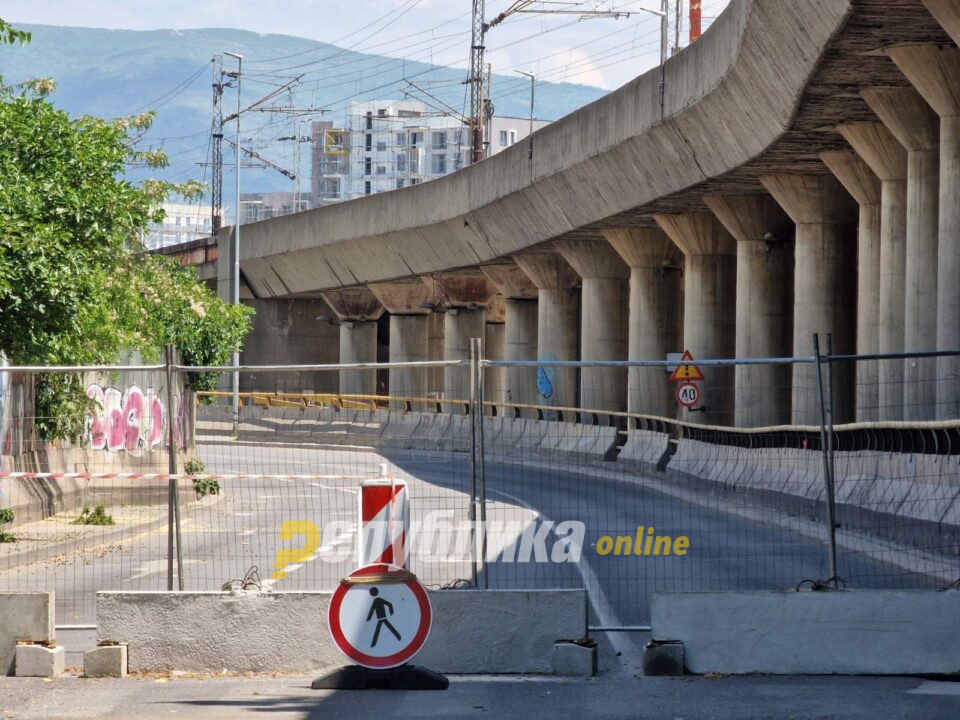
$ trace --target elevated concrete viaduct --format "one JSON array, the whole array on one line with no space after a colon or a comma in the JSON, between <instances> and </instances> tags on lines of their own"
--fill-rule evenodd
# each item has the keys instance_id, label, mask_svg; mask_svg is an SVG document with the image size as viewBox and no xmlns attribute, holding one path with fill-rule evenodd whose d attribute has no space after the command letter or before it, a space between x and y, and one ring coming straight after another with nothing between
<instances>
[{"instance_id":1,"label":"elevated concrete viaduct","mask_svg":"<svg viewBox=\"0 0 960 720\"><path fill-rule=\"evenodd\" d=\"M464 358L470 337L487 337L488 355L519 359L641 359L689 348L696 357L810 355L813 333L832 334L836 353L960 348L960 79L960 3L955 0L734 0L698 42L624 87L534 133L530 150L524 143L444 178L404 189L244 226L240 260L243 279L256 301L326 301L340 322L340 361L364 361L376 358L375 319L390 313L390 359ZM871 364L841 370L836 380L836 420L918 420L960 416L960 386L957 360ZM662 371L560 368L506 373L487 382L494 399L673 415L675 406ZM705 422L745 425L816 422L813 367L712 369L704 386ZM460 371L448 368L442 380L424 371L398 371L389 379L393 393L464 396L468 389ZM364 393L373 390L372 372L342 373L340 390ZM219 252L220 287L229 276L228 242ZM443 345L438 351L437 314L443 316Z\"/></svg>"}]
</instances>

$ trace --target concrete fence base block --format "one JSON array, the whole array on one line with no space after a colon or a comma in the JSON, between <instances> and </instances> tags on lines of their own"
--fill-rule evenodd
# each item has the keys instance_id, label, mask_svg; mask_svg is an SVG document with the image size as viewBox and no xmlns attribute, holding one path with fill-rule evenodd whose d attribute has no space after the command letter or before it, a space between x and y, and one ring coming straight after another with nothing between
<instances>
[{"instance_id":1,"label":"concrete fence base block","mask_svg":"<svg viewBox=\"0 0 960 720\"><path fill-rule=\"evenodd\" d=\"M555 643L553 649L553 671L555 675L572 676L592 676L597 674L597 646L595 642L584 643L571 641Z\"/></svg>"},{"instance_id":2,"label":"concrete fence base block","mask_svg":"<svg viewBox=\"0 0 960 720\"><path fill-rule=\"evenodd\" d=\"M684 647L682 642L663 642L651 641L644 646L643 663L643 670L645 676L682 676L684 672Z\"/></svg>"},{"instance_id":3,"label":"concrete fence base block","mask_svg":"<svg viewBox=\"0 0 960 720\"><path fill-rule=\"evenodd\" d=\"M84 653L84 677L127 677L127 645L107 645L98 647Z\"/></svg>"},{"instance_id":4,"label":"concrete fence base block","mask_svg":"<svg viewBox=\"0 0 960 720\"><path fill-rule=\"evenodd\" d=\"M20 677L56 677L63 673L65 665L65 651L62 646L50 647L35 645L17 645L15 652L15 676Z\"/></svg>"},{"instance_id":5,"label":"concrete fence base block","mask_svg":"<svg viewBox=\"0 0 960 720\"><path fill-rule=\"evenodd\" d=\"M843 674L960 674L960 591L854 590L850 591L655 593L652 602L652 640L683 642L686 667L692 673Z\"/></svg>"},{"instance_id":6,"label":"concrete fence base block","mask_svg":"<svg viewBox=\"0 0 960 720\"><path fill-rule=\"evenodd\" d=\"M348 663L333 643L326 622L331 593L261 592L228 593L208 592L98 592L97 597L98 641L127 645L129 671L257 672L329 670ZM461 590L430 592L434 621L429 639L414 662L442 673L554 673L553 647L560 640L586 636L587 598L584 590L479 591ZM505 627L520 627L522 631L506 633Z\"/></svg>"},{"instance_id":7,"label":"concrete fence base block","mask_svg":"<svg viewBox=\"0 0 960 720\"><path fill-rule=\"evenodd\" d=\"M0 593L0 676L12 674L14 667L17 641L51 643L55 641L54 618L54 592L24 593L15 593Z\"/></svg>"}]
</instances>

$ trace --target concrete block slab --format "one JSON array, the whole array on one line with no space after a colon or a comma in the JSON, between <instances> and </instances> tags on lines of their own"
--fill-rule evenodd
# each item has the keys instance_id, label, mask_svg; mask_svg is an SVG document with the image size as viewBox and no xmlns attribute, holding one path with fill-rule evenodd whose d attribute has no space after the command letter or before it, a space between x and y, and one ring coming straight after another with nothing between
<instances>
[{"instance_id":1,"label":"concrete block slab","mask_svg":"<svg viewBox=\"0 0 960 720\"><path fill-rule=\"evenodd\" d=\"M686 666L693 673L846 674L954 674L960 671L960 592L876 590L814 592L755 592L655 593L652 602L652 634L655 641L682 641Z\"/></svg>"},{"instance_id":2,"label":"concrete block slab","mask_svg":"<svg viewBox=\"0 0 960 720\"><path fill-rule=\"evenodd\" d=\"M13 672L16 642L20 641L52 643L55 639L54 622L54 592L28 593L14 593L0 593L0 675L7 675Z\"/></svg>"},{"instance_id":3,"label":"concrete block slab","mask_svg":"<svg viewBox=\"0 0 960 720\"><path fill-rule=\"evenodd\" d=\"M108 646L101 646L86 652L83 659L84 677L127 677L127 645L110 645Z\"/></svg>"},{"instance_id":4,"label":"concrete block slab","mask_svg":"<svg viewBox=\"0 0 960 720\"><path fill-rule=\"evenodd\" d=\"M65 666L65 652L62 646L48 647L41 645L16 645L15 656L15 676L20 677L55 677L62 674Z\"/></svg>"},{"instance_id":5,"label":"concrete block slab","mask_svg":"<svg viewBox=\"0 0 960 720\"><path fill-rule=\"evenodd\" d=\"M97 595L98 639L127 645L130 672L178 670L204 672L234 671L243 672L327 670L348 663L332 642L325 621L331 593L101 592ZM463 590L430 592L434 618L430 638L415 663L446 673L553 673L553 645L559 641L586 637L587 597L583 590L481 591ZM520 619L521 633L504 633L502 628L516 625Z\"/></svg>"},{"instance_id":6,"label":"concrete block slab","mask_svg":"<svg viewBox=\"0 0 960 720\"><path fill-rule=\"evenodd\" d=\"M553 671L556 675L585 677L597 675L597 646L595 641L581 642L571 642L555 642L553 649Z\"/></svg>"}]
</instances>

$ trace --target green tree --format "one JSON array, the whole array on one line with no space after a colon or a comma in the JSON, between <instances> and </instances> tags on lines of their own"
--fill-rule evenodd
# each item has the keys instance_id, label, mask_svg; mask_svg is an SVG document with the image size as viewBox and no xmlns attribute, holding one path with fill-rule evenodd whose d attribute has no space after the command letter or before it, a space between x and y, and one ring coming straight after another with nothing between
<instances>
[{"instance_id":1,"label":"green tree","mask_svg":"<svg viewBox=\"0 0 960 720\"><path fill-rule=\"evenodd\" d=\"M196 182L179 185L150 180L138 186L124 180L124 171L131 163L163 168L167 160L161 153L137 151L137 143L154 118L151 113L110 121L90 117L74 118L54 107L47 97L53 83L44 79L9 87L0 80L0 349L13 364L107 364L115 361L123 349L135 349L152 359L168 342L177 346L187 364L224 364L249 330L249 310L222 303L192 273L168 260L148 254L137 239L151 222L163 219L160 204L170 192L192 197L202 190ZM39 378L36 390L40 431L47 437L76 437L81 430L88 403L78 376L50 374ZM0 43L27 42L30 37L0 20ZM208 386L210 378L192 377L195 388Z\"/></svg>"}]
</instances>

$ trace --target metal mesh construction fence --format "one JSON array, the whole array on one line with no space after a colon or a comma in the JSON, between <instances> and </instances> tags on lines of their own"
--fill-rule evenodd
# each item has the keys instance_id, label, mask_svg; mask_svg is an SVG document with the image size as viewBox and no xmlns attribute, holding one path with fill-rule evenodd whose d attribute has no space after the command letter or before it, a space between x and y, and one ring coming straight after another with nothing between
<instances>
[{"instance_id":1,"label":"metal mesh construction fence","mask_svg":"<svg viewBox=\"0 0 960 720\"><path fill-rule=\"evenodd\" d=\"M216 590L233 587L301 591L330 589L357 564L357 493L360 482L383 474L407 484L410 507L409 567L434 588L581 588L590 592L592 628L640 628L648 622L650 596L656 591L783 590L806 584L854 588L938 588L960 578L960 423L936 403L910 406L908 383L882 366L931 359L926 355L697 362L704 375L696 403L686 410L677 401L670 363L529 363L479 360L428 364L449 371L445 393L422 396L260 391L243 393L235 415L230 392L191 393L185 380L198 369L158 366L83 374L94 408L76 442L47 442L35 432L29 394L38 374L31 370L7 370L4 412L17 417L5 424L0 508L14 511L12 521L0 525L16 542L0 543L0 590L56 590L58 623L93 623L96 590ZM285 387L295 386L298 374L418 371L425 365L252 368L288 375ZM744 401L743 376L761 379L771 397L793 398L787 407ZM813 370L814 386L801 391L792 382L798 364ZM898 393L871 377L894 377ZM887 405L856 401L875 395ZM858 371L869 362L875 375Z\"/></svg>"}]
</instances>

